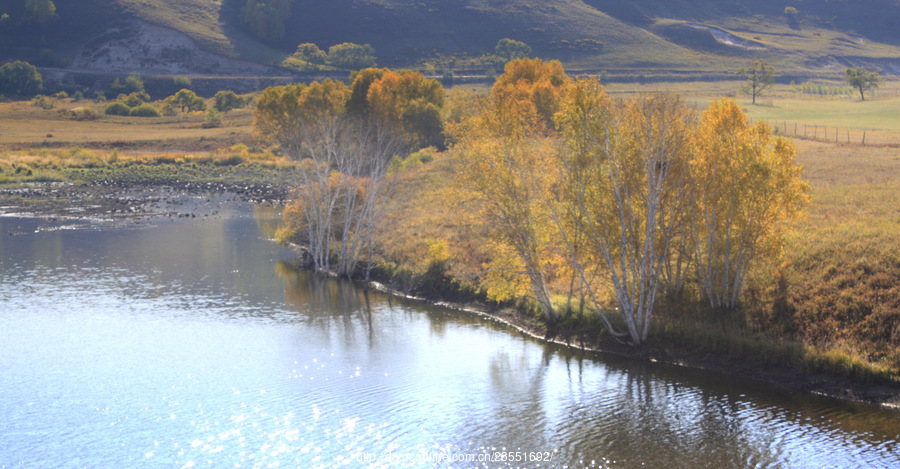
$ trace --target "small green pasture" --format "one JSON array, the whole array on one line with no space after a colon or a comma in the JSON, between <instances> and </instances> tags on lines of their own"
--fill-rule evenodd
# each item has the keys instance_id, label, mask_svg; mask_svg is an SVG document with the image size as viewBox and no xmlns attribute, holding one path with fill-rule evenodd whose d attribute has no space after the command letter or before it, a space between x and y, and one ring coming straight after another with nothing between
<instances>
[{"instance_id":1,"label":"small green pasture","mask_svg":"<svg viewBox=\"0 0 900 469\"><path fill-rule=\"evenodd\" d=\"M859 130L871 130L900 132L900 96L876 97L861 101L858 96L850 97L786 97L764 98L755 106L742 96L738 101L752 119L757 120L798 122Z\"/></svg>"},{"instance_id":2,"label":"small green pasture","mask_svg":"<svg viewBox=\"0 0 900 469\"><path fill-rule=\"evenodd\" d=\"M893 145L900 144L900 96L894 91L880 92L864 101L860 100L858 94L853 96L776 96L757 100L757 104L753 105L748 99L741 97L738 101L752 120L762 120L767 122L783 134L792 137L841 143L875 145Z\"/></svg>"},{"instance_id":3,"label":"small green pasture","mask_svg":"<svg viewBox=\"0 0 900 469\"><path fill-rule=\"evenodd\" d=\"M859 93L837 80L814 83L834 94L816 94L804 92L798 84L786 85L780 84L768 90L753 105L749 96L740 92L742 80L647 83L612 83L606 86L609 94L624 97L637 94L656 92L675 92L702 110L714 99L735 98L752 121L765 120L780 133L791 137L845 144L862 144L864 136L866 145L900 145L900 82L884 81L878 89L867 91L865 101L860 99Z\"/></svg>"}]
</instances>

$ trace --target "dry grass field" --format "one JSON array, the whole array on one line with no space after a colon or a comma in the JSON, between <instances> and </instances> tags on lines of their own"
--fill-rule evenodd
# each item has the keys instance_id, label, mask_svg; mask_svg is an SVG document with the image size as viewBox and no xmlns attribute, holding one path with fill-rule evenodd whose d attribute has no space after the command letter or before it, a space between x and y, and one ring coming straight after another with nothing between
<instances>
[{"instance_id":1,"label":"dry grass field","mask_svg":"<svg viewBox=\"0 0 900 469\"><path fill-rule=\"evenodd\" d=\"M0 150L47 147L58 148L77 146L82 147L111 149L115 148L148 151L189 151L210 150L251 140L252 111L248 109L235 110L225 113L221 127L203 128L204 113L181 114L171 117L148 118L113 116L103 115L106 105L88 100L73 101L69 99L48 98L53 109L46 109L27 101L20 101L0 103ZM77 120L75 113L86 108L92 109L99 117L95 120Z\"/></svg>"}]
</instances>

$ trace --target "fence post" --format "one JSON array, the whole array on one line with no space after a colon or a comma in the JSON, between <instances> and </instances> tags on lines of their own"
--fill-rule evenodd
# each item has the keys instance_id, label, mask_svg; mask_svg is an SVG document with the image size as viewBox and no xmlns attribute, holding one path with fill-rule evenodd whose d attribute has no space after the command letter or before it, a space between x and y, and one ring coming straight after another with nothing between
<instances>
[{"instance_id":1,"label":"fence post","mask_svg":"<svg viewBox=\"0 0 900 469\"><path fill-rule=\"evenodd\" d=\"M864 146L867 144L865 143L866 137L866 132L864 129L862 140L862 145Z\"/></svg>"}]
</instances>

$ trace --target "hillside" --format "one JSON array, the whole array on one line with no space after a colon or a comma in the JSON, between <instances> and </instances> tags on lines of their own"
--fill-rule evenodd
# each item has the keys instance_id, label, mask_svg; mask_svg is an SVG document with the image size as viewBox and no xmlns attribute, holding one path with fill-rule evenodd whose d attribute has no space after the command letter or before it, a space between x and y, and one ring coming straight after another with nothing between
<instances>
[{"instance_id":1,"label":"hillside","mask_svg":"<svg viewBox=\"0 0 900 469\"><path fill-rule=\"evenodd\" d=\"M55 17L40 23L29 17L20 0L0 0L0 14L10 15L0 22L0 60L31 59L53 67L65 62L79 70L210 75L278 75L286 72L246 64L277 65L301 43L312 42L324 49L341 42L370 43L375 49L379 65L398 67L427 67L462 69L478 63L472 60L492 51L499 38L510 38L528 43L539 57L560 59L569 70L604 70L611 73L682 72L723 75L755 58L766 60L787 75L835 75L850 65L864 65L889 75L900 71L900 35L894 27L900 20L900 5L890 0L760 0L753 2L733 0L582 0L420 0L416 2L401 0L295 0L284 19L284 37L261 40L252 35L241 19L243 0L58 0ZM163 35L178 46L153 48ZM66 60L47 63L48 50ZM119 56L97 52L118 47Z\"/></svg>"},{"instance_id":2,"label":"hillside","mask_svg":"<svg viewBox=\"0 0 900 469\"><path fill-rule=\"evenodd\" d=\"M853 1L805 1L791 19L784 12L786 3L767 0L753 2L702 0L696 1L642 0L623 2L616 0L555 0L540 2L529 0L425 0L414 2L395 0L335 0L328 3L300 0L290 21L294 27L283 46L310 41L325 46L344 41L372 43L385 65L404 65L424 62L441 55L474 56L490 51L499 39L507 37L528 43L540 57L561 59L568 69L606 70L627 69L699 71L713 72L732 69L753 58L761 58L796 73L820 73L852 63L887 67L899 54L900 35L892 26L900 16L900 7L887 0Z\"/></svg>"}]
</instances>

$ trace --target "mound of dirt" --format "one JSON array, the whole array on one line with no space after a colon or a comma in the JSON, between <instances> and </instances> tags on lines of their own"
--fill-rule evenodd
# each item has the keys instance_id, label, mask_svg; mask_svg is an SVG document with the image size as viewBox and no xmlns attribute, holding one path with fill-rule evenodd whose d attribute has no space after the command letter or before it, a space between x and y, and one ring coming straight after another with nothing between
<instances>
[{"instance_id":1,"label":"mound of dirt","mask_svg":"<svg viewBox=\"0 0 900 469\"><path fill-rule=\"evenodd\" d=\"M106 30L79 48L69 70L84 73L126 74L134 72L144 75L193 75L238 76L248 77L285 75L285 70L221 56L201 50L192 39L184 33L138 20L129 20Z\"/></svg>"}]
</instances>

